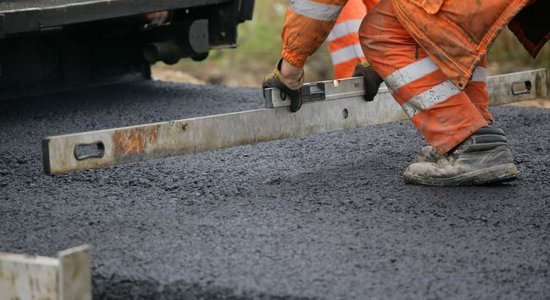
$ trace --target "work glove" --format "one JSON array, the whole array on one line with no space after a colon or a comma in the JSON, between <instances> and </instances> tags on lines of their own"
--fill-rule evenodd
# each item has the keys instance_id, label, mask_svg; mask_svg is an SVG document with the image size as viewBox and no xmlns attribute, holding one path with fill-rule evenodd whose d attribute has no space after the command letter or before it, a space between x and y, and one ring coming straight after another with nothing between
<instances>
[{"instance_id":1,"label":"work glove","mask_svg":"<svg viewBox=\"0 0 550 300\"><path fill-rule=\"evenodd\" d=\"M367 61L362 62L358 63L355 67L353 74L354 77L358 76L362 76L364 81L364 86L365 92L364 99L367 101L373 101L378 91L380 85L384 80L375 72Z\"/></svg>"},{"instance_id":2,"label":"work glove","mask_svg":"<svg viewBox=\"0 0 550 300\"><path fill-rule=\"evenodd\" d=\"M284 84L281 78L280 70L282 62L282 59L280 59L272 73L271 73L265 77L262 85L264 89L267 88L276 88L282 91L281 97L284 101L286 97L290 98L290 112L296 112L301 108L302 104L302 100L300 96L300 89L304 82L304 76L303 73L299 81L289 86Z\"/></svg>"}]
</instances>

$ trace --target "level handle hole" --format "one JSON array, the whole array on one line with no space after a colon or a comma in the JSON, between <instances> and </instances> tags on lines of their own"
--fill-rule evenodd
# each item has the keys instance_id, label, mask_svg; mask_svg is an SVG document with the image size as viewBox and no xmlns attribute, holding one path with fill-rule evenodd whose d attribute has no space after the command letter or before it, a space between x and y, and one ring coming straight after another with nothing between
<instances>
[{"instance_id":1,"label":"level handle hole","mask_svg":"<svg viewBox=\"0 0 550 300\"><path fill-rule=\"evenodd\" d=\"M104 142L98 141L100 142L96 142L85 144L77 144L74 149L74 155L76 159L80 161L92 158L102 158L105 154L105 147L103 143Z\"/></svg>"},{"instance_id":2,"label":"level handle hole","mask_svg":"<svg viewBox=\"0 0 550 300\"><path fill-rule=\"evenodd\" d=\"M343 111L343 118L346 119L349 117L349 112L347 108L344 108Z\"/></svg>"},{"instance_id":3,"label":"level handle hole","mask_svg":"<svg viewBox=\"0 0 550 300\"><path fill-rule=\"evenodd\" d=\"M520 82L516 82L512 83L511 90L512 90L512 94L515 95L529 94L530 93L532 88L532 84L531 81L527 80L527 81Z\"/></svg>"}]
</instances>

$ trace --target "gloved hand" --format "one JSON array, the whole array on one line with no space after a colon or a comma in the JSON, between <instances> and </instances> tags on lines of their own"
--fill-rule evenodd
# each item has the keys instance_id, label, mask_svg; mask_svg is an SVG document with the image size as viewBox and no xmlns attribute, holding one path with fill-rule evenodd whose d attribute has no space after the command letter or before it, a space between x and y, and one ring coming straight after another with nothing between
<instances>
[{"instance_id":1,"label":"gloved hand","mask_svg":"<svg viewBox=\"0 0 550 300\"><path fill-rule=\"evenodd\" d=\"M375 96L377 93L380 85L384 80L375 72L367 61L364 61L357 64L354 69L353 76L362 76L364 81L365 94L364 97L366 101L373 101Z\"/></svg>"},{"instance_id":2,"label":"gloved hand","mask_svg":"<svg viewBox=\"0 0 550 300\"><path fill-rule=\"evenodd\" d=\"M280 59L272 73L271 73L265 77L262 85L264 89L267 88L277 88L281 90L290 100L290 111L294 112L298 111L302 105L302 101L299 90L302 86L304 82L304 77L303 70L299 80L292 84L285 84L282 77L281 72L281 66L284 59Z\"/></svg>"}]
</instances>

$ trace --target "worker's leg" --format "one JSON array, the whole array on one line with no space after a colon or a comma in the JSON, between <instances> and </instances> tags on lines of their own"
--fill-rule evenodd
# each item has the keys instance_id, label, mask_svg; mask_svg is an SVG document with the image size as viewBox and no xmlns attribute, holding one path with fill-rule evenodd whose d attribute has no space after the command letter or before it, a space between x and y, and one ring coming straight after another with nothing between
<instances>
[{"instance_id":1,"label":"worker's leg","mask_svg":"<svg viewBox=\"0 0 550 300\"><path fill-rule=\"evenodd\" d=\"M411 182L430 185L460 185L479 184L514 179L517 173L510 150L506 145L506 138L501 129L488 127L486 109L488 102L484 89L477 90L475 80L470 89L472 96L483 96L477 98L476 103L464 92L451 83L439 68L406 31L395 17L391 0L382 0L366 17L360 29L360 39L366 56L373 68L385 81L393 96L409 116L414 124L440 155L437 162L419 162L411 164L405 172L405 179Z\"/></svg>"},{"instance_id":2,"label":"worker's leg","mask_svg":"<svg viewBox=\"0 0 550 300\"><path fill-rule=\"evenodd\" d=\"M393 7L390 0L382 0L366 17L360 31L360 37L366 57L376 72L383 78L395 98L430 144L436 148L439 154L448 152L467 138L480 128L488 124L476 108L466 93L454 86L437 66L418 45L401 25L394 15Z\"/></svg>"},{"instance_id":3,"label":"worker's leg","mask_svg":"<svg viewBox=\"0 0 550 300\"><path fill-rule=\"evenodd\" d=\"M351 77L353 73L355 65L360 62L365 60L359 41L358 31L361 23L367 12L366 7L362 0L349 0L337 19L335 26L327 39L328 43L328 47L334 67L334 74L336 79Z\"/></svg>"},{"instance_id":4,"label":"worker's leg","mask_svg":"<svg viewBox=\"0 0 550 300\"><path fill-rule=\"evenodd\" d=\"M489 103L489 94L487 88L487 59L483 58L479 65L475 69L471 80L466 87L464 91L468 96L482 115L485 120L492 122L493 118L492 114L488 111Z\"/></svg>"},{"instance_id":5,"label":"worker's leg","mask_svg":"<svg viewBox=\"0 0 550 300\"><path fill-rule=\"evenodd\" d=\"M483 58L479 66L477 66L471 80L464 90L470 99L487 122L491 124L493 120L493 115L488 111L489 103L489 93L487 89L487 62L486 58ZM430 146L426 146L421 149L420 153L415 160L417 162L435 162L441 158L441 155L438 155L434 147Z\"/></svg>"}]
</instances>

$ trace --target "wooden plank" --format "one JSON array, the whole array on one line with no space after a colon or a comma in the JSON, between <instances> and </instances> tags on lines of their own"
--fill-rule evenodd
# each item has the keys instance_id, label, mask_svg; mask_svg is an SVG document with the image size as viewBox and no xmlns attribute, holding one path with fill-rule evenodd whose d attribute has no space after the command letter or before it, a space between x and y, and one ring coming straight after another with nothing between
<instances>
[{"instance_id":1,"label":"wooden plank","mask_svg":"<svg viewBox=\"0 0 550 300\"><path fill-rule=\"evenodd\" d=\"M60 281L59 289L61 293L61 300L92 300L92 283L90 261L90 249L87 245L83 246L72 248L59 253Z\"/></svg>"},{"instance_id":2,"label":"wooden plank","mask_svg":"<svg viewBox=\"0 0 550 300\"><path fill-rule=\"evenodd\" d=\"M58 280L59 261L54 258L35 256L31 256L12 254L4 254L0 253L0 289L1 299L18 299L22 300L29 299L60 299Z\"/></svg>"},{"instance_id":3,"label":"wooden plank","mask_svg":"<svg viewBox=\"0 0 550 300\"><path fill-rule=\"evenodd\" d=\"M60 252L57 258L16 254L0 253L0 299L11 299L26 300L37 299L60 300L87 300L91 299L92 292L90 261L90 251L88 246L80 246Z\"/></svg>"}]
</instances>

